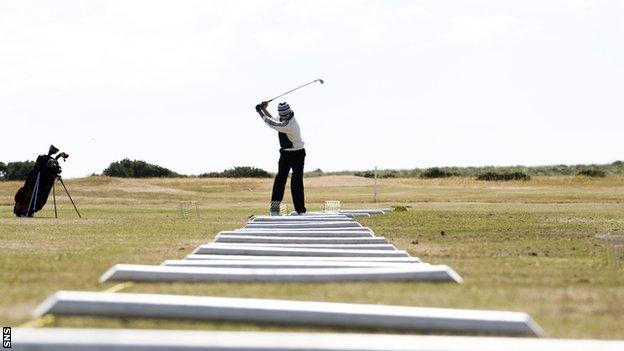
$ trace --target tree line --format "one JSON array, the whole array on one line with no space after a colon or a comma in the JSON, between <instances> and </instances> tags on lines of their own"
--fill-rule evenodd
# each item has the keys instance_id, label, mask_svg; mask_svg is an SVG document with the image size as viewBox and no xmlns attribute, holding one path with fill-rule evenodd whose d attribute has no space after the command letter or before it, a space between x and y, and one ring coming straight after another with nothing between
<instances>
[{"instance_id":1,"label":"tree line","mask_svg":"<svg viewBox=\"0 0 624 351\"><path fill-rule=\"evenodd\" d=\"M187 177L187 175L182 175L167 168L152 164L139 160L135 160L123 159L123 160L112 163L101 173L106 176L128 178L149 178L158 177L162 178L183 177ZM237 178L249 177L254 178L261 178L272 177L272 174L262 169L253 167L236 167L220 172L212 172L200 174L198 177L214 178L218 177Z\"/></svg>"},{"instance_id":2,"label":"tree line","mask_svg":"<svg viewBox=\"0 0 624 351\"><path fill-rule=\"evenodd\" d=\"M536 167L515 166L498 167L494 166L474 167L436 167L422 169L418 168L403 170L384 169L377 172L378 178L437 178L460 177L473 177L479 180L528 180L533 176L573 176L604 177L610 174L620 175L624 174L624 161L617 161L609 164L591 164L535 166ZM189 177L164 167L139 160L131 160L127 158L111 163L101 174L106 176L128 178L160 178ZM269 178L275 175L260 168L245 166L238 166L219 172L209 172L198 175L198 177L213 178L221 177L230 178ZM25 180L34 166L33 160L4 163L0 161L0 180ZM352 175L370 178L374 177L374 170L359 171L323 172L320 168L306 173L307 177L325 175Z\"/></svg>"},{"instance_id":3,"label":"tree line","mask_svg":"<svg viewBox=\"0 0 624 351\"><path fill-rule=\"evenodd\" d=\"M0 162L0 180L25 180L35 164L35 161L18 161L16 162L10 162L5 164L4 162Z\"/></svg>"},{"instance_id":4,"label":"tree line","mask_svg":"<svg viewBox=\"0 0 624 351\"><path fill-rule=\"evenodd\" d=\"M608 164L587 164L565 165L527 166L492 166L470 167L444 167L420 168L397 170L388 169L378 171L378 177L383 178L424 178L473 177L479 180L528 180L533 176L572 176L605 177L610 174L617 175L624 175L624 161L616 161ZM366 170L368 171L324 173L327 174L353 174L357 176L368 177L374 177L374 171Z\"/></svg>"},{"instance_id":5,"label":"tree line","mask_svg":"<svg viewBox=\"0 0 624 351\"><path fill-rule=\"evenodd\" d=\"M131 160L127 158L111 163L101 174L105 176L127 178L164 178L189 177L173 171L167 168L140 160ZM238 166L221 172L210 172L201 174L197 177L214 178L220 177L233 178L269 178L275 175L260 168L244 166ZM25 180L36 162L30 161L20 161L6 163L0 162L0 180L12 181L19 180Z\"/></svg>"}]
</instances>

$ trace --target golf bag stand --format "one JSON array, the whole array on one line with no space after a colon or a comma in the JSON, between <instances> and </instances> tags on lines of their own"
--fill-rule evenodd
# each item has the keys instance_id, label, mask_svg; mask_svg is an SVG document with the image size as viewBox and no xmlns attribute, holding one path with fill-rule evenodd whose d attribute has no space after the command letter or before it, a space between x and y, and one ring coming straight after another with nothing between
<instances>
[{"instance_id":1,"label":"golf bag stand","mask_svg":"<svg viewBox=\"0 0 624 351\"><path fill-rule=\"evenodd\" d=\"M82 218L80 213L77 208L71 196L60 175L61 174L57 174L56 178L59 180L63 187L79 218ZM54 206L55 210L55 218L57 213L56 206L55 195L53 191Z\"/></svg>"},{"instance_id":2,"label":"golf bag stand","mask_svg":"<svg viewBox=\"0 0 624 351\"><path fill-rule=\"evenodd\" d=\"M56 201L55 190L55 184L54 182L52 188L53 198L54 210L55 214L55 218L58 218L57 209Z\"/></svg>"}]
</instances>

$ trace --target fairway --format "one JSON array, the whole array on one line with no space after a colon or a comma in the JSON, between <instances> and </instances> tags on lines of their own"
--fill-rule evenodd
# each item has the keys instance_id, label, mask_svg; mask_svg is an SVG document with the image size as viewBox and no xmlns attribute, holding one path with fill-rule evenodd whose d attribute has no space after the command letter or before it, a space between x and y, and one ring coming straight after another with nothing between
<instances>
[{"instance_id":1,"label":"fairway","mask_svg":"<svg viewBox=\"0 0 624 351\"><path fill-rule=\"evenodd\" d=\"M543 327L547 337L594 338L624 338L624 201L624 177L614 176L598 179L582 177L534 177L531 181L484 182L466 178L431 179L381 179L378 193L379 203L373 203L373 179L353 176L324 176L305 178L307 207L310 211L320 210L325 200L341 200L343 208L368 208L398 205L411 206L407 212L394 212L357 220L401 250L432 264L445 264L454 268L464 279L463 285L415 282L283 283L138 283L125 287L124 292L134 292L325 301L434 307L491 309L526 312ZM0 320L4 326L17 326L32 319L31 313L45 298L59 290L80 290L101 291L116 286L115 282L100 284L97 279L115 263L158 264L166 260L182 259L200 245L210 242L219 231L241 228L252 214L266 214L273 179L219 179L185 178L163 179L126 179L102 177L89 177L65 181L84 218L79 220L64 194L57 193L60 218L54 219L51 196L46 207L31 219L19 219L12 215L13 196L21 182L0 182L0 280ZM48 321L47 327L105 327L243 330L322 330L345 331L341 329L136 319L60 317ZM198 201L199 217L181 218L179 209L180 201ZM288 191L284 201L292 211L292 203ZM605 240L600 236L607 233L620 240Z\"/></svg>"}]
</instances>

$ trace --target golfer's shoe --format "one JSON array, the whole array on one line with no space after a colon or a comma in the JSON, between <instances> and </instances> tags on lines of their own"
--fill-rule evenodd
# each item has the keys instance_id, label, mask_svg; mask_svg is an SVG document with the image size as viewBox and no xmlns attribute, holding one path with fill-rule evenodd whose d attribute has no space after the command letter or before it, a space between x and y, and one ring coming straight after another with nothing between
<instances>
[{"instance_id":1,"label":"golfer's shoe","mask_svg":"<svg viewBox=\"0 0 624 351\"><path fill-rule=\"evenodd\" d=\"M280 201L271 201L269 211L271 216L277 216L281 215L280 211L281 205L280 207L281 203Z\"/></svg>"}]
</instances>

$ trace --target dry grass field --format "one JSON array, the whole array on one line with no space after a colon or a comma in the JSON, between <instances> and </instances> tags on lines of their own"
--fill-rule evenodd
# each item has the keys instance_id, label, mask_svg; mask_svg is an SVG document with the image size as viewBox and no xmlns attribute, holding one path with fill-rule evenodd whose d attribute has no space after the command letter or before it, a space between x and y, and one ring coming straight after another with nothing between
<instances>
[{"instance_id":1,"label":"dry grass field","mask_svg":"<svg viewBox=\"0 0 624 351\"><path fill-rule=\"evenodd\" d=\"M411 206L409 212L396 212L359 221L402 248L430 263L448 264L464 277L464 284L402 283L260 284L255 283L135 284L122 291L189 294L221 296L279 298L424 306L474 308L526 311L543 327L548 337L601 338L624 338L624 176L595 179L579 177L538 177L526 182L483 182L462 178L432 180L412 179L383 179L380 184L379 203L373 204L372 180L349 176L325 176L305 179L308 209L319 210L325 200L341 200L344 208L402 205ZM32 219L17 219L12 215L13 195L21 183L0 182L0 320L3 325L17 326L30 320L33 309L47 296L58 290L105 290L115 284L98 284L98 277L114 263L136 263L157 264L166 259L182 258L200 244L209 242L218 231L242 227L250 214L266 213L272 179L122 179L102 177L90 177L65 181L85 218L78 220L64 194L57 193L60 208L59 219L54 219L51 197L45 208ZM246 324L92 318L49 319L48 326L169 328L254 330L296 328L283 326L270 327ZM182 219L178 213L179 202L189 200L198 201L200 209L200 218Z\"/></svg>"}]
</instances>

